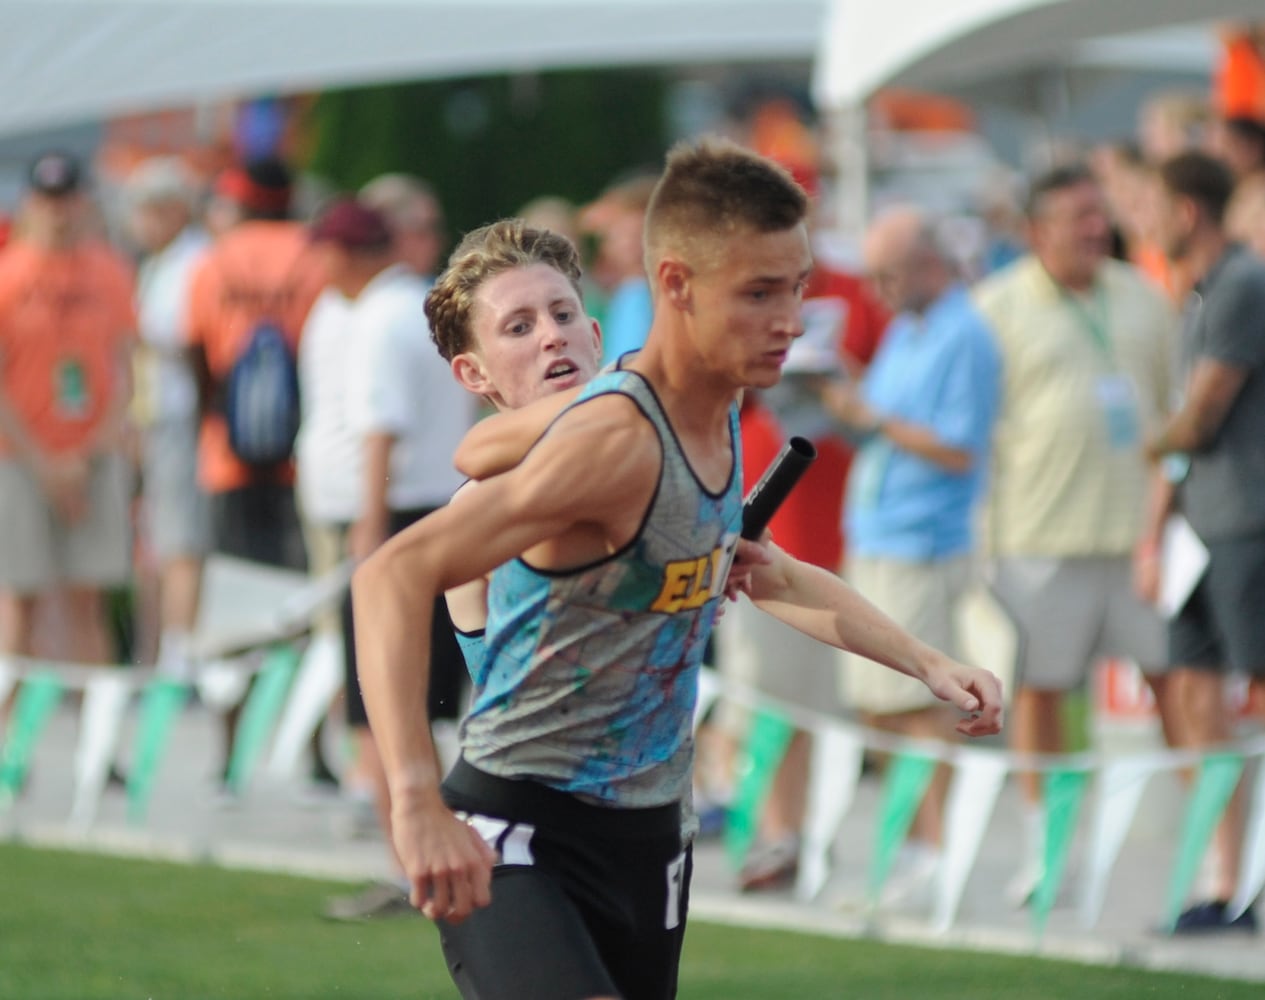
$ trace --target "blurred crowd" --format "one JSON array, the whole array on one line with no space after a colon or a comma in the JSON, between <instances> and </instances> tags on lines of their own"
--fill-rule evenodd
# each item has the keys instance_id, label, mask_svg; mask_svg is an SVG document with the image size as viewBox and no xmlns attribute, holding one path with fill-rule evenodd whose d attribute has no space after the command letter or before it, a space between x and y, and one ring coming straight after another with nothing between
<instances>
[{"instance_id":1,"label":"blurred crowd","mask_svg":"<svg viewBox=\"0 0 1265 1000\"><path fill-rule=\"evenodd\" d=\"M817 264L804 295L804 326L777 390L743 400L744 473L752 483L790 434L812 439L820 457L772 524L773 539L793 554L846 578L919 638L963 657L963 601L986 591L1019 636L1007 730L1016 751L1039 754L1067 751L1066 703L1102 656L1130 659L1146 673L1170 747L1215 747L1236 735L1225 684L1235 671L1265 681L1265 502L1265 83L1232 99L1163 94L1144 106L1135 136L1065 157L1021 186L981 190L977 219L988 237L966 250L953 223L913 205L889 207L870 222L857 255L840 265L823 225ZM85 163L52 150L30 164L26 196L0 260L0 654L107 663L120 659L105 597L123 587L138 595L131 657L177 679L191 679L203 567L211 553L321 575L368 553L449 498L461 484L450 457L479 411L432 345L422 304L449 245L440 194L416 177L392 173L332 199L300 222L292 171L278 159L254 159L208 179L174 156L140 162L120 191L117 229L102 225ZM781 702L911 737L953 741L953 720L919 683L808 642L740 602L720 622L714 658L722 673ZM641 221L656 175L633 170L584 207L545 195L520 214L586 247L588 307L601 320L607 362L639 347L651 323L650 288L642 269ZM788 886L795 877L811 753L810 733L792 734L739 882L750 891ZM1240 793L1220 824L1200 892L1178 929L1254 928L1254 915L1226 912L1237 881L1244 816ZM885 891L887 905L925 905L938 870L947 775L939 769ZM701 734L698 803L705 833L733 795L749 713L723 703ZM754 123L743 138L787 168L827 214L829 163L805 126L786 110ZM347 710L354 742L345 770L317 732L308 764L312 781L372 801L380 773L361 707ZM1024 906L1043 877L1045 814L1039 774L1023 776L1025 861L1008 888L1012 904ZM1182 570L1165 562L1178 513L1206 550L1208 565L1169 608L1162 600ZM431 720L459 719L464 675L459 653L431 687ZM201 691L225 716L224 776L246 681ZM354 672L349 603L313 629L342 646ZM337 911L361 917L368 906L405 908L391 890ZM447 617L438 615L435 642L453 641Z\"/></svg>"}]
</instances>

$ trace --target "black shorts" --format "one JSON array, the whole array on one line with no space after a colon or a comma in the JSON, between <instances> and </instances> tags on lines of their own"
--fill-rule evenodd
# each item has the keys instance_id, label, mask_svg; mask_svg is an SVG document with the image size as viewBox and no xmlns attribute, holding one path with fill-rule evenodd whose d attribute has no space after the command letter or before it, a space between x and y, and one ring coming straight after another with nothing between
<instances>
[{"instance_id":1,"label":"black shorts","mask_svg":"<svg viewBox=\"0 0 1265 1000\"><path fill-rule=\"evenodd\" d=\"M1169 624L1169 652L1172 665L1220 671L1229 669L1265 679L1265 533L1249 537L1205 543L1209 551L1209 561L1204 576L1187 602Z\"/></svg>"},{"instance_id":2,"label":"black shorts","mask_svg":"<svg viewBox=\"0 0 1265 1000\"><path fill-rule=\"evenodd\" d=\"M513 781L492 777L460 760L444 783L444 797L452 809L468 814L501 858L493 872L492 903L457 926L439 923L441 941L452 978L466 1000L569 1000L596 997L619 997L623 1000L667 1000L675 996L692 869L691 851L681 849L679 805L644 809L616 809L590 805L573 796L530 781Z\"/></svg>"},{"instance_id":3,"label":"black shorts","mask_svg":"<svg viewBox=\"0 0 1265 1000\"><path fill-rule=\"evenodd\" d=\"M445 600L441 595L435 601L432 611L430 642L430 673L428 689L428 717L431 721L459 719L468 675L464 658L456 638ZM350 587L346 592L341 609L345 672L345 704L347 725L356 728L367 728L369 723L358 678L355 651L354 618ZM395 535L430 513L432 509L390 512L389 535Z\"/></svg>"},{"instance_id":4,"label":"black shorts","mask_svg":"<svg viewBox=\"0 0 1265 1000\"><path fill-rule=\"evenodd\" d=\"M292 486L273 483L259 483L232 490L210 494L209 503L213 548L217 553L301 572L307 570L306 555Z\"/></svg>"}]
</instances>

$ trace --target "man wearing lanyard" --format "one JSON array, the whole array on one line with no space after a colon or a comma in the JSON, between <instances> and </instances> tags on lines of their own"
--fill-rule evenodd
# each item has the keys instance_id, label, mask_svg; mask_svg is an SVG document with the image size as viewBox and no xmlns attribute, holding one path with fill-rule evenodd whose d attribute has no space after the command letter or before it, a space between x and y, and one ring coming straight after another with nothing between
<instances>
[{"instance_id":1,"label":"man wearing lanyard","mask_svg":"<svg viewBox=\"0 0 1265 1000\"><path fill-rule=\"evenodd\" d=\"M1147 497L1157 488L1144 460L1142 443L1163 416L1169 397L1171 347L1176 322L1163 297L1129 266L1107 259L1109 225L1102 194L1088 169L1064 166L1033 182L1028 207L1030 254L978 286L976 303L994 332L1002 361L1002 393L983 546L991 557L995 595L1013 619L1020 640L1011 730L1013 748L1020 753L1056 753L1066 749L1060 716L1065 694L1083 686L1092 665L1102 656L1123 656L1139 664L1156 689L1164 719L1168 718L1160 672L1166 660L1163 622L1141 595L1152 591L1161 521ZM1024 773L1025 857L1007 891L1012 903L1023 906L1043 876L1045 818L1039 773Z\"/></svg>"}]
</instances>

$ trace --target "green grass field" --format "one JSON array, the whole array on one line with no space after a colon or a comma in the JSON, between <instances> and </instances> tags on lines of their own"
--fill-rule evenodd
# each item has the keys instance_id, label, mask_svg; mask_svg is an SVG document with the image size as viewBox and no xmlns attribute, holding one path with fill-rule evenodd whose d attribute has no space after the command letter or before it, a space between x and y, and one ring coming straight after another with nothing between
<instances>
[{"instance_id":1,"label":"green grass field","mask_svg":"<svg viewBox=\"0 0 1265 1000\"><path fill-rule=\"evenodd\" d=\"M355 925L334 925L316 917L324 897L348 886L297 878L128 860L0 845L0 998L7 1000L188 1000L276 998L450 998L456 995L447 978L432 925L418 917ZM777 932L728 928L693 922L686 942L681 995L686 1000L817 1000L822 998L974 1000L996 997L1018 1000L1117 998L1160 1000L1260 1000L1262 986L1189 976L1091 967L1032 959L906 948Z\"/></svg>"}]
</instances>

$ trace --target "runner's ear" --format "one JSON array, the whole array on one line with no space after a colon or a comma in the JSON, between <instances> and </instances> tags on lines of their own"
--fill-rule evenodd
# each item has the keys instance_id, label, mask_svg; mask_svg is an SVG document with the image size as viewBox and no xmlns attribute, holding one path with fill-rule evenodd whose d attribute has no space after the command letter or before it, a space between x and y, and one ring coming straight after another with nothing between
<instances>
[{"instance_id":1,"label":"runner's ear","mask_svg":"<svg viewBox=\"0 0 1265 1000\"><path fill-rule=\"evenodd\" d=\"M689 311L691 303L691 280L693 273L685 263L673 258L667 257L660 261L657 272L660 293L666 296L670 304L683 311Z\"/></svg>"},{"instance_id":2,"label":"runner's ear","mask_svg":"<svg viewBox=\"0 0 1265 1000\"><path fill-rule=\"evenodd\" d=\"M478 355L472 352L464 352L453 357L451 364L452 372L459 383L470 392L478 395L489 396L495 392L495 388L491 382Z\"/></svg>"}]
</instances>

